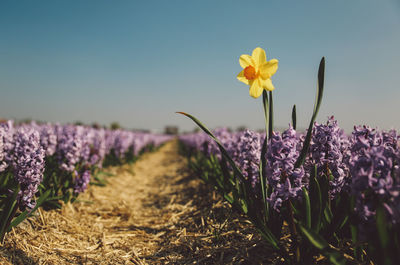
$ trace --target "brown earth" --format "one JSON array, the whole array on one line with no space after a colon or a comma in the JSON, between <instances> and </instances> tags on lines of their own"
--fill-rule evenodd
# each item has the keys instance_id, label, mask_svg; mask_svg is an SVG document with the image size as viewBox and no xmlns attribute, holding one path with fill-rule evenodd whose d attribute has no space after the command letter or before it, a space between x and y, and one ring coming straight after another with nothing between
<instances>
[{"instance_id":1,"label":"brown earth","mask_svg":"<svg viewBox=\"0 0 400 265\"><path fill-rule=\"evenodd\" d=\"M6 237L4 244L0 246L0 264L269 264L274 263L272 255L253 228L241 216L232 212L229 206L209 187L202 183L197 177L191 176L186 168L185 158L179 155L177 141L170 141L155 152L143 155L135 164L106 169L115 175L107 178L108 184L104 187L91 185L87 191L79 197L79 202L65 205L61 210L37 211L35 216L30 218L11 231Z\"/></svg>"}]
</instances>

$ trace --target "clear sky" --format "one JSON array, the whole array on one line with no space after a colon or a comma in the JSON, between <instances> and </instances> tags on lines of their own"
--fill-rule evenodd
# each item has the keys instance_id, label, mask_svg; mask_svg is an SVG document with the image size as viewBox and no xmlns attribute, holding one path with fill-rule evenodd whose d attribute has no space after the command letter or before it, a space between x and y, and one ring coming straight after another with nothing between
<instances>
[{"instance_id":1,"label":"clear sky","mask_svg":"<svg viewBox=\"0 0 400 265\"><path fill-rule=\"evenodd\" d=\"M318 63L322 56L326 57L326 81L324 98L317 121L324 123L329 115L334 115L345 130L349 132L354 124L366 124L385 129L400 128L400 6L399 0L266 1L204 1L169 1L103 1L99 0L71 1L4 1L0 2L0 118L17 119L29 118L61 123L77 121L105 124L116 121L127 128L161 129L166 125L177 125L184 131L195 127L193 123L174 111L183 111L193 114L210 127L244 125L253 129L263 128L263 122L261 98L253 99L248 94L248 86L236 80L236 74L242 70L238 62L240 54L249 54L257 46L264 48L269 58L279 59L279 69L272 79L275 86L274 97L276 126L286 127L289 122L292 105L297 104L299 127L306 127L313 108Z\"/></svg>"}]
</instances>

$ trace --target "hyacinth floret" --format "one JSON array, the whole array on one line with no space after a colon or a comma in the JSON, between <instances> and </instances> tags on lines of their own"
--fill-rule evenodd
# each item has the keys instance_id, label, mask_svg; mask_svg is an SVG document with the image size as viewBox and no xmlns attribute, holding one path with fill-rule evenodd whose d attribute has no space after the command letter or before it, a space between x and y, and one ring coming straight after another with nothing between
<instances>
[{"instance_id":1,"label":"hyacinth floret","mask_svg":"<svg viewBox=\"0 0 400 265\"><path fill-rule=\"evenodd\" d=\"M209 139L208 135L202 132L197 132L199 133L184 134L179 136L179 140L183 142L185 146L187 146L192 149L194 150L198 150L204 153L207 153L208 139Z\"/></svg>"},{"instance_id":2,"label":"hyacinth floret","mask_svg":"<svg viewBox=\"0 0 400 265\"><path fill-rule=\"evenodd\" d=\"M171 139L172 139L173 136L171 135L167 135L153 134L155 135L150 135L150 143L156 147L160 146L163 143Z\"/></svg>"},{"instance_id":3,"label":"hyacinth floret","mask_svg":"<svg viewBox=\"0 0 400 265\"><path fill-rule=\"evenodd\" d=\"M57 126L57 136L58 140L57 151L56 151L58 159L60 163L60 167L61 169L69 172L73 172L77 163L80 162L82 155L82 150L84 149L83 136L82 138L83 130L83 126L78 126L67 125L63 126Z\"/></svg>"},{"instance_id":4,"label":"hyacinth floret","mask_svg":"<svg viewBox=\"0 0 400 265\"><path fill-rule=\"evenodd\" d=\"M398 213L395 202L399 202L400 188L396 171L394 168L394 163L393 158L386 151L385 147L383 145L379 146L374 146L368 149L365 149L361 154L357 154L353 156L350 163L350 167L352 178L352 191L356 198L356 211L364 222L370 222L372 221L379 203L383 203L388 213L391 217L392 222L399 222ZM395 176L391 177L393 173Z\"/></svg>"},{"instance_id":5,"label":"hyacinth floret","mask_svg":"<svg viewBox=\"0 0 400 265\"><path fill-rule=\"evenodd\" d=\"M34 123L31 124L38 129L40 133L40 142L42 146L45 151L47 156L51 156L56 152L57 142L57 137L56 130L55 126L52 125L48 123L46 124L37 125Z\"/></svg>"},{"instance_id":6,"label":"hyacinth floret","mask_svg":"<svg viewBox=\"0 0 400 265\"><path fill-rule=\"evenodd\" d=\"M95 165L98 167L102 167L102 164L106 155L106 133L104 129L100 129L88 128L87 130L86 128L86 133L88 142L89 152L88 164L91 165Z\"/></svg>"},{"instance_id":7,"label":"hyacinth floret","mask_svg":"<svg viewBox=\"0 0 400 265\"><path fill-rule=\"evenodd\" d=\"M45 151L40 144L40 137L39 132L32 127L28 126L21 126L14 135L14 142L15 144L13 152L13 159L12 164L16 181L20 184L20 190L18 195L18 199L20 206L25 207L32 208L36 205L32 200L33 197L38 190L39 185L43 179Z\"/></svg>"},{"instance_id":8,"label":"hyacinth floret","mask_svg":"<svg viewBox=\"0 0 400 265\"><path fill-rule=\"evenodd\" d=\"M114 145L113 148L115 154L118 158L122 159L124 158L126 153L132 146L133 135L132 132L121 130L115 130L114 133L116 134L114 139L115 139Z\"/></svg>"},{"instance_id":9,"label":"hyacinth floret","mask_svg":"<svg viewBox=\"0 0 400 265\"><path fill-rule=\"evenodd\" d=\"M352 140L351 156L349 162L352 178L351 188L356 197L356 209L361 219L368 223L372 222L375 214L377 205L382 202L393 223L400 223L400 217L399 208L396 203L400 202L400 177L398 168L400 160L399 147L399 136L395 130L387 132L382 132L367 126L355 126L352 135Z\"/></svg>"},{"instance_id":10,"label":"hyacinth floret","mask_svg":"<svg viewBox=\"0 0 400 265\"><path fill-rule=\"evenodd\" d=\"M359 154L374 146L378 146L382 145L383 141L383 135L379 131L368 126L363 125L365 126L354 126L354 129L352 133L351 142L351 155L354 156L355 154Z\"/></svg>"},{"instance_id":11,"label":"hyacinth floret","mask_svg":"<svg viewBox=\"0 0 400 265\"><path fill-rule=\"evenodd\" d=\"M269 197L268 200L275 210L278 211L284 202L291 198L299 199L300 198L303 185L304 170L303 166L296 168L294 166L296 161L299 156L298 145L300 141L296 134L296 131L291 127L290 127L281 134L274 131L269 141L266 156L266 171L268 184L272 189L272 193Z\"/></svg>"},{"instance_id":12,"label":"hyacinth floret","mask_svg":"<svg viewBox=\"0 0 400 265\"><path fill-rule=\"evenodd\" d=\"M215 136L220 142L227 152L228 154L231 158L238 157L238 150L239 150L237 145L239 134L240 133L231 132L228 128L224 127L220 128L218 128L213 131L213 133ZM216 145L215 141L210 138L209 139L209 148L210 153L216 155L217 158L221 159L222 155L217 144Z\"/></svg>"},{"instance_id":13,"label":"hyacinth floret","mask_svg":"<svg viewBox=\"0 0 400 265\"><path fill-rule=\"evenodd\" d=\"M309 158L306 164L307 171L310 172L315 164L317 167L318 176L326 175L329 179L330 187L329 193L332 198L337 195L348 182L349 176L349 170L347 164L345 163L346 159L344 156L348 147L348 141L344 134L343 130L339 128L337 121L336 121L332 115L328 120L326 124L321 124L315 123L313 130L311 143L310 144L310 153Z\"/></svg>"},{"instance_id":14,"label":"hyacinth floret","mask_svg":"<svg viewBox=\"0 0 400 265\"><path fill-rule=\"evenodd\" d=\"M141 150L147 145L150 144L151 140L152 140L150 136L150 135L143 133L133 133L132 139L132 143L131 143L134 155L138 155Z\"/></svg>"},{"instance_id":15,"label":"hyacinth floret","mask_svg":"<svg viewBox=\"0 0 400 265\"><path fill-rule=\"evenodd\" d=\"M0 128L0 172L2 172L6 169L8 165L7 164L5 160L4 162L5 157L4 142L5 134L6 134L5 130L1 127Z\"/></svg>"},{"instance_id":16,"label":"hyacinth floret","mask_svg":"<svg viewBox=\"0 0 400 265\"><path fill-rule=\"evenodd\" d=\"M250 181L250 183L254 189L259 182L259 163L261 152L261 137L258 133L248 130L239 133L237 137L237 147L234 153L233 159L237 164L246 180Z\"/></svg>"},{"instance_id":17,"label":"hyacinth floret","mask_svg":"<svg viewBox=\"0 0 400 265\"><path fill-rule=\"evenodd\" d=\"M0 172L1 172L5 171L12 162L13 156L12 157L12 153L14 146L14 142L13 138L15 129L14 128L13 121L10 120L6 122L0 122Z\"/></svg>"},{"instance_id":18,"label":"hyacinth floret","mask_svg":"<svg viewBox=\"0 0 400 265\"><path fill-rule=\"evenodd\" d=\"M91 178L90 171L91 170L85 170L79 174L75 169L74 173L76 177L75 176L74 183L74 193L78 194L84 192L87 188L90 181L90 176Z\"/></svg>"}]
</instances>

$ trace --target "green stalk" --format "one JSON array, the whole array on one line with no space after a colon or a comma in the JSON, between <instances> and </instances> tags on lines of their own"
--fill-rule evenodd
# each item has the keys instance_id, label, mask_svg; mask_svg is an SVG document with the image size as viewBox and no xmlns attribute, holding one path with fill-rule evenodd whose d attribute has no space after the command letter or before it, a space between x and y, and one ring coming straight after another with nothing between
<instances>
[{"instance_id":1,"label":"green stalk","mask_svg":"<svg viewBox=\"0 0 400 265\"><path fill-rule=\"evenodd\" d=\"M272 91L269 91L269 121L268 125L269 135L268 133L269 137L270 138L266 138L269 140L272 135L273 131L273 104Z\"/></svg>"},{"instance_id":2,"label":"green stalk","mask_svg":"<svg viewBox=\"0 0 400 265\"><path fill-rule=\"evenodd\" d=\"M265 120L266 137L264 140L261 153L260 162L260 170L259 170L261 189L264 207L264 225L266 225L268 221L269 217L268 211L268 206L266 198L266 180L264 170L266 163L265 155L267 150L267 143L269 136L268 132L269 128L269 108L267 92L264 89L263 94L263 106L264 110Z\"/></svg>"},{"instance_id":3,"label":"green stalk","mask_svg":"<svg viewBox=\"0 0 400 265\"><path fill-rule=\"evenodd\" d=\"M269 117L270 119L269 111L270 109L268 100L268 96L266 90L263 90L263 103L265 118L265 123L266 135L266 139L269 139Z\"/></svg>"}]
</instances>

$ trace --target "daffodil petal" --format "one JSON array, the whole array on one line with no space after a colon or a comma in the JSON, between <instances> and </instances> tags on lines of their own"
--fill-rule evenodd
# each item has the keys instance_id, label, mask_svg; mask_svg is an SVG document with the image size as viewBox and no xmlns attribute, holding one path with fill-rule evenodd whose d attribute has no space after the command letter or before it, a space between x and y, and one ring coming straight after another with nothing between
<instances>
[{"instance_id":1,"label":"daffodil petal","mask_svg":"<svg viewBox=\"0 0 400 265\"><path fill-rule=\"evenodd\" d=\"M237 79L242 82L248 85L249 85L249 81L244 75L244 70L243 70L237 75Z\"/></svg>"},{"instance_id":2,"label":"daffodil petal","mask_svg":"<svg viewBox=\"0 0 400 265\"><path fill-rule=\"evenodd\" d=\"M263 64L260 68L260 74L263 80L264 79L268 79L275 74L278 68L278 61L277 59L273 59Z\"/></svg>"},{"instance_id":3,"label":"daffodil petal","mask_svg":"<svg viewBox=\"0 0 400 265\"><path fill-rule=\"evenodd\" d=\"M253 98L257 98L262 95L263 88L261 84L260 79L256 79L251 82L251 85L249 91L250 96L252 96Z\"/></svg>"},{"instance_id":4,"label":"daffodil petal","mask_svg":"<svg viewBox=\"0 0 400 265\"><path fill-rule=\"evenodd\" d=\"M239 63L242 68L245 68L249 66L250 65L254 65L254 62L251 56L246 54L242 54L244 55L241 55L239 59Z\"/></svg>"},{"instance_id":5,"label":"daffodil petal","mask_svg":"<svg viewBox=\"0 0 400 265\"><path fill-rule=\"evenodd\" d=\"M265 90L269 91L273 91L275 88L273 84L272 83L271 79L265 79L267 80L262 80L262 86Z\"/></svg>"},{"instance_id":6,"label":"daffodil petal","mask_svg":"<svg viewBox=\"0 0 400 265\"><path fill-rule=\"evenodd\" d=\"M252 53L252 57L256 65L256 68L262 65L266 62L266 54L264 50L262 48L258 47L254 49Z\"/></svg>"}]
</instances>

